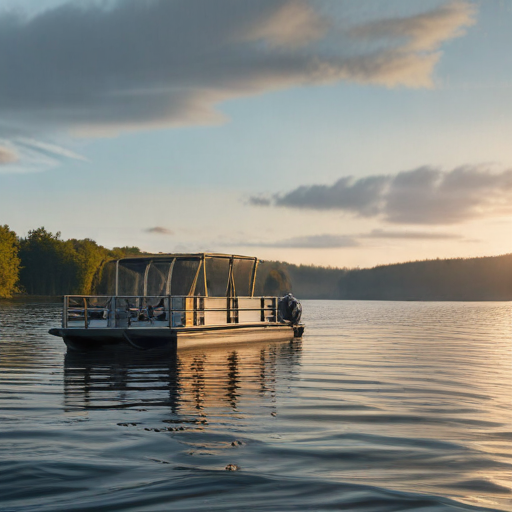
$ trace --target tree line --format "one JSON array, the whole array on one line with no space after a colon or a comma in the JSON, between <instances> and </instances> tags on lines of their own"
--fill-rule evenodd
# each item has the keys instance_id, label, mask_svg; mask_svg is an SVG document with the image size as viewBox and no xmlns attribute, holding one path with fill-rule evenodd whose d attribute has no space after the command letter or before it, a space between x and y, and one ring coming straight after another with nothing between
<instances>
[{"instance_id":1,"label":"tree line","mask_svg":"<svg viewBox=\"0 0 512 512\"><path fill-rule=\"evenodd\" d=\"M290 292L303 299L391 300L512 300L512 253L500 256L475 258L437 259L378 266L366 269L333 268L309 265L297 265L275 261L261 262L258 269L255 295L280 295ZM118 247L108 249L87 238L63 240L59 232L53 234L43 227L30 231L25 238L19 237L7 226L0 226L0 297L9 297L15 294L41 295L94 294L106 262L128 256L146 254L136 247Z\"/></svg>"},{"instance_id":2,"label":"tree line","mask_svg":"<svg viewBox=\"0 0 512 512\"><path fill-rule=\"evenodd\" d=\"M76 239L62 240L60 232L53 234L42 227L29 231L27 237L19 237L5 225L0 227L0 297L10 297L14 294L43 295L92 294L100 277L104 263L112 259L117 259L132 254L141 254L140 248L132 247L119 247L108 249L87 238L80 240Z\"/></svg>"},{"instance_id":3,"label":"tree line","mask_svg":"<svg viewBox=\"0 0 512 512\"><path fill-rule=\"evenodd\" d=\"M440 259L417 261L377 266L365 269L331 268L275 262L263 263L267 268L267 276L275 275L271 283L267 277L263 287L275 291L288 287L298 298L309 299L368 300L421 301L493 301L512 300L512 254L489 257Z\"/></svg>"},{"instance_id":4,"label":"tree line","mask_svg":"<svg viewBox=\"0 0 512 512\"><path fill-rule=\"evenodd\" d=\"M374 300L414 300L437 301L494 301L512 300L512 254L506 254L502 256L470 258L436 259L378 266L370 269L357 269L344 272L339 281L339 299Z\"/></svg>"}]
</instances>

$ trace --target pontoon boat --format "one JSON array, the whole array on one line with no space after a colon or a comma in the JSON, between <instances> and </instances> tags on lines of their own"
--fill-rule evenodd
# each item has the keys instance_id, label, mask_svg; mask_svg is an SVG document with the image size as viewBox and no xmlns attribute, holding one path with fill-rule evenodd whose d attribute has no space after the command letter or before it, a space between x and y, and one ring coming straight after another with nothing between
<instances>
[{"instance_id":1,"label":"pontoon boat","mask_svg":"<svg viewBox=\"0 0 512 512\"><path fill-rule=\"evenodd\" d=\"M304 325L300 323L301 305L291 294L281 298L273 296L254 296L258 259L253 257L221 254L202 253L198 254L167 254L125 258L109 262L104 266L99 288L103 295L69 295L64 297L62 327L51 329L50 334L62 337L69 349L86 350L122 344L144 349L175 345L182 346L240 341L286 340L302 336Z\"/></svg>"}]
</instances>

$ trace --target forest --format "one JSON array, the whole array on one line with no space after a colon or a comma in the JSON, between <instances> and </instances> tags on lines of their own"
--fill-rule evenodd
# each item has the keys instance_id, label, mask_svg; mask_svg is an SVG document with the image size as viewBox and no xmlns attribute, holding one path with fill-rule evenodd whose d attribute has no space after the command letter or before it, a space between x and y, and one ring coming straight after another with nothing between
<instances>
[{"instance_id":1,"label":"forest","mask_svg":"<svg viewBox=\"0 0 512 512\"><path fill-rule=\"evenodd\" d=\"M59 231L55 234L49 232L43 227L29 231L26 238L19 237L5 225L0 227L0 297L9 298L16 294L22 294L44 296L54 296L68 294L89 294L94 292L94 288L100 277L103 266L107 261L133 254L141 254L137 247L119 247L109 250L90 239L77 240L77 239L62 240Z\"/></svg>"},{"instance_id":2,"label":"forest","mask_svg":"<svg viewBox=\"0 0 512 512\"><path fill-rule=\"evenodd\" d=\"M499 256L472 258L462 258L427 260L379 266L372 268L346 271L340 278L338 282L339 299L374 300L400 300L447 301L495 301L512 300L512 253Z\"/></svg>"},{"instance_id":3,"label":"forest","mask_svg":"<svg viewBox=\"0 0 512 512\"><path fill-rule=\"evenodd\" d=\"M256 295L280 295L290 291L301 299L467 301L512 300L512 253L499 256L428 260L377 266L365 269L334 268L309 265L297 265L275 261L264 261L259 264L255 291ZM109 250L90 239L75 239L63 240L59 232L54 234L41 227L28 232L27 238L20 237L6 225L0 227L0 298L8 298L17 295L56 296L67 294L94 294L106 261L129 256L146 254L136 247L117 247Z\"/></svg>"},{"instance_id":4,"label":"forest","mask_svg":"<svg viewBox=\"0 0 512 512\"><path fill-rule=\"evenodd\" d=\"M281 283L286 283L297 297L307 299L373 300L422 301L495 301L512 300L512 253L498 256L471 258L438 259L383 265L365 269L330 268L304 265L299 266L281 262L263 263L263 279L268 280L269 270L275 274L279 274Z\"/></svg>"}]
</instances>

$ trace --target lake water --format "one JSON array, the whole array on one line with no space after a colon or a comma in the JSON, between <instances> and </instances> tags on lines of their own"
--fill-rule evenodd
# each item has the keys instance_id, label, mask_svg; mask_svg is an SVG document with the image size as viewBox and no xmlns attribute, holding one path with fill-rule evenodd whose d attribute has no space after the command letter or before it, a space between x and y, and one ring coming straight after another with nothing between
<instances>
[{"instance_id":1,"label":"lake water","mask_svg":"<svg viewBox=\"0 0 512 512\"><path fill-rule=\"evenodd\" d=\"M47 334L47 329L60 323L60 305L0 302L0 511L15 511L255 511L323 510L406 511L512 510L512 303L451 303L303 301L307 331L302 341L232 346L165 353L114 353L90 356L67 353L63 341Z\"/></svg>"}]
</instances>

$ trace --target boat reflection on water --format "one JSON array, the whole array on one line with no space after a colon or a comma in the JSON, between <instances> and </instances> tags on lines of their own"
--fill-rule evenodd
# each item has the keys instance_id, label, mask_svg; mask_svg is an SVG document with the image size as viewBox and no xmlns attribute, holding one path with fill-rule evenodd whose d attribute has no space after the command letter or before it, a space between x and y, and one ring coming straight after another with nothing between
<instances>
[{"instance_id":1,"label":"boat reflection on water","mask_svg":"<svg viewBox=\"0 0 512 512\"><path fill-rule=\"evenodd\" d=\"M64 364L64 406L66 411L91 411L101 409L131 409L137 412L156 411L163 408L168 413L191 416L230 412L240 412L240 406L262 405L262 401L275 408L276 389L295 378L301 363L302 341L291 341L242 344L234 346L142 352L128 349L82 353L67 351Z\"/></svg>"}]
</instances>

